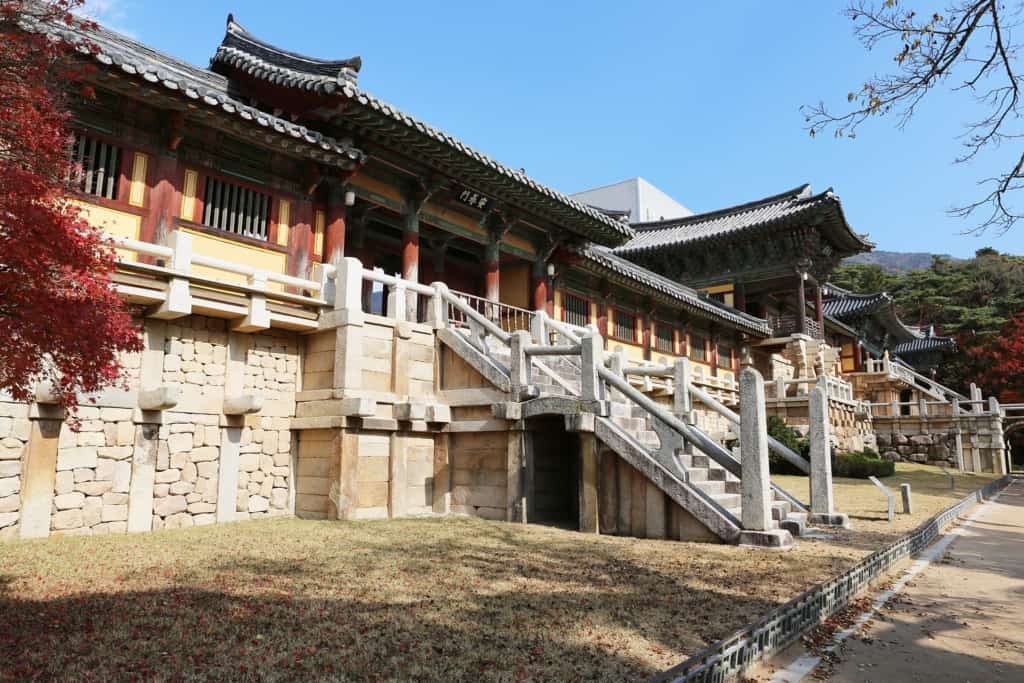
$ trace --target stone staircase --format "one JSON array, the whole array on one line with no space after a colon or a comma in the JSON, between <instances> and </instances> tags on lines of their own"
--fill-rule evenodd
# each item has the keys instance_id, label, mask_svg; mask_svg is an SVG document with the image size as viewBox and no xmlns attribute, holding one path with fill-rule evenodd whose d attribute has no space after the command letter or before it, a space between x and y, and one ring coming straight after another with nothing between
<instances>
[{"instance_id":1,"label":"stone staircase","mask_svg":"<svg viewBox=\"0 0 1024 683\"><path fill-rule=\"evenodd\" d=\"M692 444L680 442L680 448L674 450L675 463L665 464L656 455L661 450L661 440L654 427L652 415L643 408L619 397L609 396L607 417L596 416L596 435L621 458L644 474L674 501L701 521L714 533L727 542L738 542L741 531L741 481L712 457L697 450ZM536 400L548 397L575 397L579 395L580 373L577 357L545 356L533 359L531 384L537 391ZM796 510L785 496L776 491L772 509L774 527L788 530L792 536L803 535L807 514ZM491 346L485 360L508 374L510 359L507 347ZM459 343L453 350L460 354L480 352ZM717 444L726 458L732 455L721 446ZM543 364L551 373L543 371L538 364ZM476 360L485 361L481 353Z\"/></svg>"},{"instance_id":2,"label":"stone staircase","mask_svg":"<svg viewBox=\"0 0 1024 683\"><path fill-rule=\"evenodd\" d=\"M700 453L687 443L676 455L679 464L686 474L687 483L698 489L737 520L741 520L741 480L706 454ZM651 415L644 409L627 401L611 399L608 419L647 451L655 451L661 446L660 440L651 423ZM572 394L566 386L578 391L579 368L571 359L559 357L545 357L541 361L560 378L559 382L537 368L535 362L532 379L541 396L567 396ZM775 527L787 530L794 536L805 535L807 512L795 510L792 503L776 490L772 508L772 515ZM502 362L508 362L507 354Z\"/></svg>"}]
</instances>

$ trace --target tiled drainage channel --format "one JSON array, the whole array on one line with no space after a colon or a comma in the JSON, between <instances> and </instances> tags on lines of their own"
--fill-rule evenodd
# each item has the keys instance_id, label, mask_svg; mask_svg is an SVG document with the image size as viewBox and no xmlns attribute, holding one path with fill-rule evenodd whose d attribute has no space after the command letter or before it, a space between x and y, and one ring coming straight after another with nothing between
<instances>
[{"instance_id":1,"label":"tiled drainage channel","mask_svg":"<svg viewBox=\"0 0 1024 683\"><path fill-rule=\"evenodd\" d=\"M782 650L801 636L841 609L876 577L901 560L917 553L926 547L954 520L969 507L991 496L1010 482L1012 477L1005 476L968 495L921 525L915 531L867 557L842 574L809 590L755 622L705 649L689 659L652 678L651 682L694 683L722 683L735 679L750 666Z\"/></svg>"}]
</instances>

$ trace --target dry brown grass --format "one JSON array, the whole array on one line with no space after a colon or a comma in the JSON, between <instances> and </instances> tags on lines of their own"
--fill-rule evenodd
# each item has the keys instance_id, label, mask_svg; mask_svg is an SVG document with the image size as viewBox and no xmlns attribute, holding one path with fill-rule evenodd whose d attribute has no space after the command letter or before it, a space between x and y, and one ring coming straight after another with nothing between
<instances>
[{"instance_id":1,"label":"dry brown grass","mask_svg":"<svg viewBox=\"0 0 1024 683\"><path fill-rule=\"evenodd\" d=\"M852 529L838 532L836 541L861 549L872 551L907 533L946 507L997 478L997 475L953 472L955 488L951 489L949 479L936 467L907 462L897 464L896 474L879 480L894 494L896 515L892 523L887 522L887 503L882 493L867 479L834 478L834 497L836 510L850 515ZM805 502L809 500L807 477L787 476L772 476L773 481ZM903 515L899 488L901 483L909 483L912 491L913 515Z\"/></svg>"},{"instance_id":2,"label":"dry brown grass","mask_svg":"<svg viewBox=\"0 0 1024 683\"><path fill-rule=\"evenodd\" d=\"M54 539L0 545L0 679L14 679L417 680L630 680L668 667L830 575L983 482L965 478L955 495L923 468L900 467L914 487L918 514L894 524L854 518L855 530L839 534L834 542L804 541L792 552L751 551L736 547L589 536L561 530L460 518L345 523L313 522L286 519L129 536ZM868 482L837 481L838 506L860 517L884 515L884 508L863 488Z\"/></svg>"}]
</instances>

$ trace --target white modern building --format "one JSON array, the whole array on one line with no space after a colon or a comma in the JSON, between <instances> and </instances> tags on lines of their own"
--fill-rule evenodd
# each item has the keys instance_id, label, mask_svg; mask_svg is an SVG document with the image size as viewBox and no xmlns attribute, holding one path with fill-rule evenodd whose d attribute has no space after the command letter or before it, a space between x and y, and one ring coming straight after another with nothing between
<instances>
[{"instance_id":1,"label":"white modern building","mask_svg":"<svg viewBox=\"0 0 1024 683\"><path fill-rule=\"evenodd\" d=\"M571 197L580 202L603 210L615 212L628 212L627 222L638 223L685 217L692 215L692 211L640 176L612 184L575 193Z\"/></svg>"}]
</instances>

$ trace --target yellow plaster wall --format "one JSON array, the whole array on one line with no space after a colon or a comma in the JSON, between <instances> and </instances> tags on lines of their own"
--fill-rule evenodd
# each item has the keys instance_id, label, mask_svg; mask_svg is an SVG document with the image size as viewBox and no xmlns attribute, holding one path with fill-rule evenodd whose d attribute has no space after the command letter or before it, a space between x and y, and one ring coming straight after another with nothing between
<instances>
[{"instance_id":1,"label":"yellow plaster wall","mask_svg":"<svg viewBox=\"0 0 1024 683\"><path fill-rule=\"evenodd\" d=\"M284 274L286 266L286 254L276 251L237 242L230 239L213 236L184 228L178 228L193 236L193 253L246 265L262 271ZM247 280L245 276L207 267L193 265L192 270L195 274L234 283L245 284ZM271 289L281 290L281 286L272 283L267 286Z\"/></svg>"},{"instance_id":2,"label":"yellow plaster wall","mask_svg":"<svg viewBox=\"0 0 1024 683\"><path fill-rule=\"evenodd\" d=\"M71 202L82 210L82 216L89 223L112 235L138 240L141 223L141 216L134 214L75 200ZM126 261L132 261L136 260L135 252L118 248L116 251L119 258Z\"/></svg>"},{"instance_id":3,"label":"yellow plaster wall","mask_svg":"<svg viewBox=\"0 0 1024 683\"><path fill-rule=\"evenodd\" d=\"M724 294L724 304L730 306L734 306L734 285L730 283L730 284L719 285L711 287L703 288L699 291L707 292L709 295Z\"/></svg>"}]
</instances>

